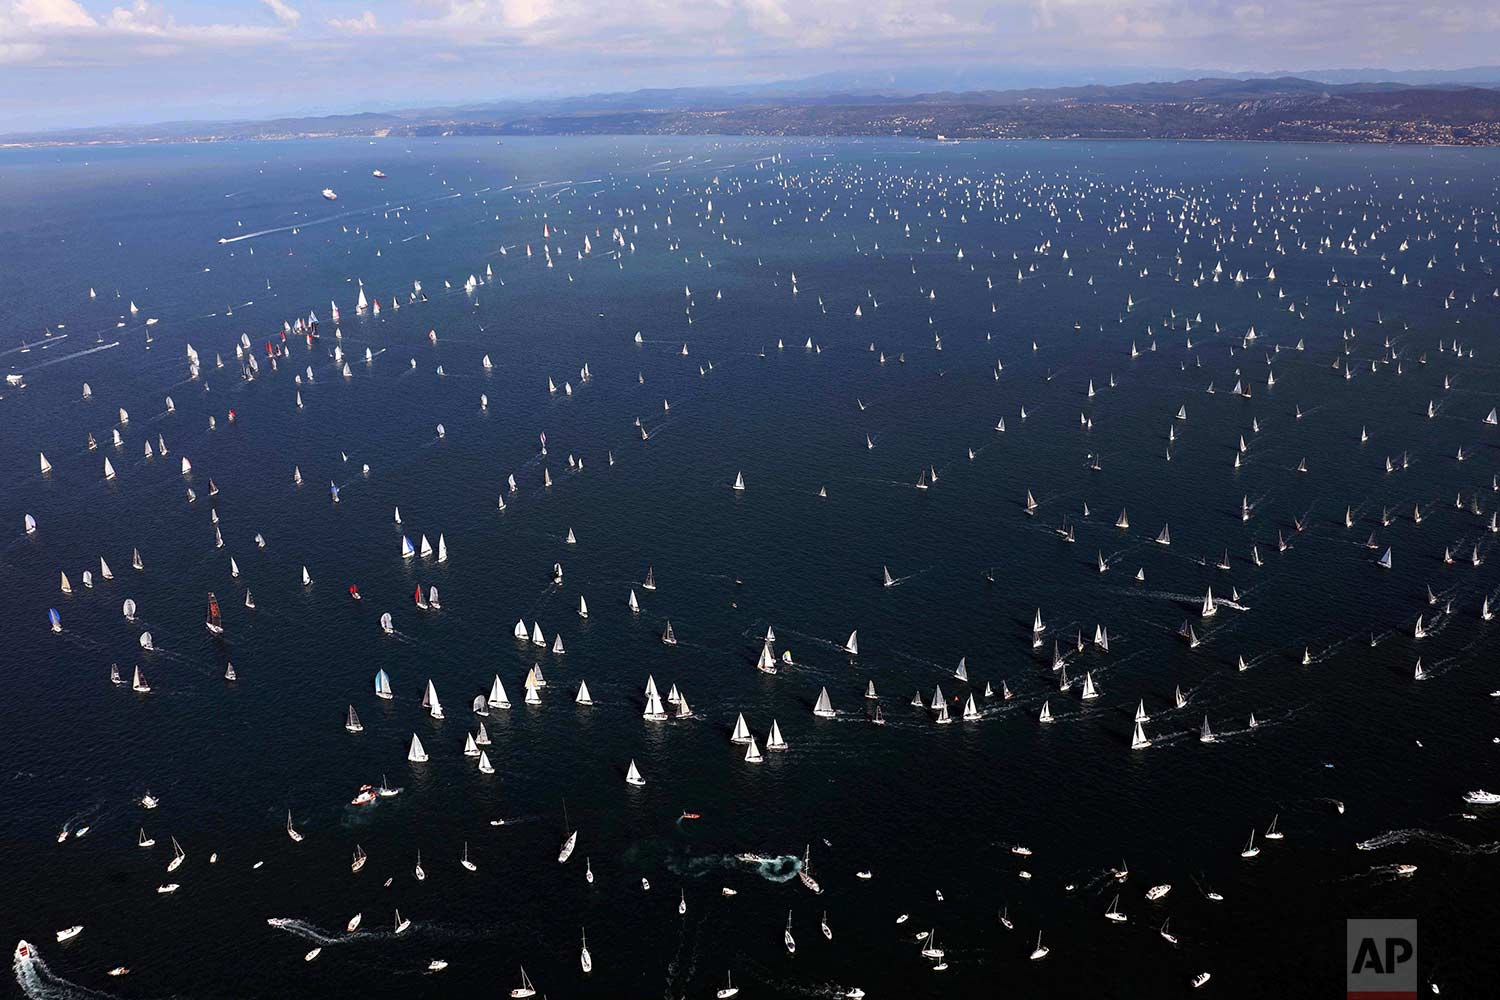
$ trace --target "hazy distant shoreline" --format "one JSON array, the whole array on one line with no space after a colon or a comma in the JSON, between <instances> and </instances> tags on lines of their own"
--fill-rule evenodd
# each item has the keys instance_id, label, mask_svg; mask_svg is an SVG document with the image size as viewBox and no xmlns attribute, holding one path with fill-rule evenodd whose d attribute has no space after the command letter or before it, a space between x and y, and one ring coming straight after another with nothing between
<instances>
[{"instance_id":1,"label":"hazy distant shoreline","mask_svg":"<svg viewBox=\"0 0 1500 1000\"><path fill-rule=\"evenodd\" d=\"M238 122L184 122L0 134L0 149L329 138L609 135L795 137L903 137L921 139L1259 141L1448 146L1500 146L1500 90L1479 86L1410 86L1370 83L1332 85L1290 77L1254 80L1211 79L1176 82L902 96L845 94L774 98L723 91L653 91L557 100Z\"/></svg>"}]
</instances>

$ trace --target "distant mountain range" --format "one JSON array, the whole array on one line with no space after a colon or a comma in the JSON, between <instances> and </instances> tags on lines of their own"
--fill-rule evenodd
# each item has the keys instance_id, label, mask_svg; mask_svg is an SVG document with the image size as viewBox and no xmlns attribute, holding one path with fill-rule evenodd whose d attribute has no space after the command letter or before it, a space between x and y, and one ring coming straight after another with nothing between
<instances>
[{"instance_id":1,"label":"distant mountain range","mask_svg":"<svg viewBox=\"0 0 1500 1000\"><path fill-rule=\"evenodd\" d=\"M1454 71L1329 71L1326 76L1404 77L1333 82L1299 76L1219 75L1160 82L1126 82L998 89L979 84L1006 77L1004 72L963 69L874 74L832 74L784 83L731 87L654 89L543 100L511 101L384 112L232 122L188 122L27 133L0 137L0 145L40 145L276 139L327 136L376 136L630 134L855 135L958 139L1038 138L1258 140L1500 145L1500 66ZM954 84L940 89L916 89L935 80Z\"/></svg>"}]
</instances>

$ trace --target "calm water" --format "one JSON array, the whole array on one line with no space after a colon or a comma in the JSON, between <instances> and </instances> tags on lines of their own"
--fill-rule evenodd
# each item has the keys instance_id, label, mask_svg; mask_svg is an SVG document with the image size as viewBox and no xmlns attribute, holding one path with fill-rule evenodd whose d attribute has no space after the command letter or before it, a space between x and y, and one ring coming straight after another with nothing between
<instances>
[{"instance_id":1,"label":"calm water","mask_svg":"<svg viewBox=\"0 0 1500 1000\"><path fill-rule=\"evenodd\" d=\"M1 361L28 383L0 397L0 491L6 896L0 938L36 942L47 965L16 977L26 996L339 997L504 995L525 970L550 997L710 997L731 968L744 997L994 995L1173 996L1210 970L1209 994L1311 996L1339 990L1347 916L1418 916L1423 976L1454 996L1489 995L1500 812L1460 801L1465 790L1496 786L1497 630L1478 611L1497 596L1499 430L1482 419L1500 400L1494 152L1236 145L991 144L633 139L328 142L5 153L0 159ZM471 701L499 674L516 706L489 716L491 776L461 754ZM763 743L774 718L792 747L753 766L727 737L739 711ZM688 696L693 720L643 722L646 677ZM983 718L940 726L908 701L939 683L955 715L973 691ZM263 345L309 310L324 320L318 344L293 339L274 372ZM796 662L773 678L752 669L768 625ZM449 562L399 558L401 533L446 538ZM517 617L564 639L561 656L513 640ZM362 810L348 799L385 773L405 794ZM1238 852L1276 816L1286 838L1247 862ZM932 972L913 935L935 927L950 968ZM110 662L147 672L149 696L109 684ZM539 661L549 682L540 706L521 705L523 677ZM806 846L826 892L815 898L792 875ZM351 378L336 366L329 300L338 302ZM1143 699L1152 748L1130 750L1132 710ZM222 640L201 627L209 590L225 605ZM253 382L234 353L243 332L261 359ZM448 712L436 722L419 705L430 677ZM439 587L442 611L413 608L415 585ZM565 805L578 853L558 866ZM1237 604L1199 618L1206 588ZM384 311L356 316L357 280ZM370 682L384 668L397 697L379 702ZM1052 668L1054 639L1067 656L1068 693ZM1072 644L1106 626L1109 651ZM115 579L80 583L103 555ZM1034 650L1029 627L1039 607L1049 630ZM872 679L889 725L870 725ZM810 714L825 685L838 718ZM170 836L189 857L169 878ZM414 731L432 760L406 763ZM1127 924L1102 919L1117 891ZM1051 956L1026 961L1040 929ZM595 971L578 968L584 927ZM781 945L789 910L799 949ZM1102 697L1079 699L1086 670ZM351 703L366 730L342 730ZM648 784L622 781L633 758Z\"/></svg>"}]
</instances>

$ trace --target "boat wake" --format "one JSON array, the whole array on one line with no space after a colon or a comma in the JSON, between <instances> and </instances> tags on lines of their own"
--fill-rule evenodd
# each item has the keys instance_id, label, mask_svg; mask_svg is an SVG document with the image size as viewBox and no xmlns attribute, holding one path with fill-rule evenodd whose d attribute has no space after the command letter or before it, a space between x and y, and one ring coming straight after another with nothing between
<instances>
[{"instance_id":1,"label":"boat wake","mask_svg":"<svg viewBox=\"0 0 1500 1000\"><path fill-rule=\"evenodd\" d=\"M1356 850L1369 851L1410 844L1415 844L1436 849L1451 855L1477 856L1500 853L1500 842L1472 845L1446 834L1418 828L1406 828L1385 832L1355 844Z\"/></svg>"},{"instance_id":2,"label":"boat wake","mask_svg":"<svg viewBox=\"0 0 1500 1000\"><path fill-rule=\"evenodd\" d=\"M120 346L119 340L110 343L97 346L52 359L30 367L24 370L23 374L39 370L77 358Z\"/></svg>"},{"instance_id":3,"label":"boat wake","mask_svg":"<svg viewBox=\"0 0 1500 1000\"><path fill-rule=\"evenodd\" d=\"M367 930L361 929L351 933L331 933L308 922L294 918L273 917L267 919L267 925L322 947L365 941L374 941L395 938L394 931ZM413 930L420 926L413 922Z\"/></svg>"},{"instance_id":4,"label":"boat wake","mask_svg":"<svg viewBox=\"0 0 1500 1000\"><path fill-rule=\"evenodd\" d=\"M115 1000L115 995L90 989L73 983L53 973L44 960L36 952L33 944L31 958L14 957L13 969L17 983L22 993L33 1000Z\"/></svg>"},{"instance_id":5,"label":"boat wake","mask_svg":"<svg viewBox=\"0 0 1500 1000\"><path fill-rule=\"evenodd\" d=\"M792 880L801 868L801 859L794 855L763 855L751 853L742 853L734 855L708 855L668 861L668 867L678 874L693 877L701 877L718 870L750 870L768 881L782 883Z\"/></svg>"}]
</instances>

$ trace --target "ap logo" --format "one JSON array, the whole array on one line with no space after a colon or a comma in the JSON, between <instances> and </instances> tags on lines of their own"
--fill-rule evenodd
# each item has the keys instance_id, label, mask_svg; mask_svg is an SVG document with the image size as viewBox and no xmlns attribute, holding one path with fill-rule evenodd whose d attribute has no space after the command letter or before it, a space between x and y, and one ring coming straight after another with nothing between
<instances>
[{"instance_id":1,"label":"ap logo","mask_svg":"<svg viewBox=\"0 0 1500 1000\"><path fill-rule=\"evenodd\" d=\"M1416 1000L1418 991L1417 938L1417 921L1413 919L1349 919L1347 923L1346 971L1347 985L1347 1000Z\"/></svg>"}]
</instances>

